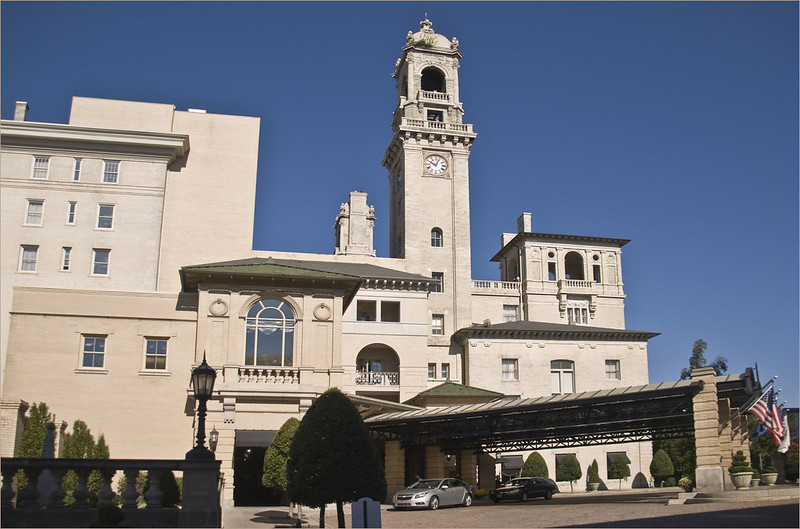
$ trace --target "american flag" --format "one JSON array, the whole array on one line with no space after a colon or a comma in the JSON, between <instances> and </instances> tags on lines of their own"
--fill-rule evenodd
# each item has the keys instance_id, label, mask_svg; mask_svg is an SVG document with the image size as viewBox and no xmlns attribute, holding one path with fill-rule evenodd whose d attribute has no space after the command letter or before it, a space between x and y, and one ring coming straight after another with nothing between
<instances>
[{"instance_id":1,"label":"american flag","mask_svg":"<svg viewBox=\"0 0 800 529\"><path fill-rule=\"evenodd\" d=\"M759 421L771 434L775 443L780 444L785 432L783 422L779 408L775 403L773 387L771 386L762 395L748 410L750 412L756 416Z\"/></svg>"}]
</instances>

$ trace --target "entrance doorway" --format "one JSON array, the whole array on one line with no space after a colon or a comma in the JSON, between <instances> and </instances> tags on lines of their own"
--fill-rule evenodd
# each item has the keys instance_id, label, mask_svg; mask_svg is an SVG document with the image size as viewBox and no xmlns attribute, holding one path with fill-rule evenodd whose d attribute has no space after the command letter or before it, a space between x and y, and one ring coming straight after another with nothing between
<instances>
[{"instance_id":1,"label":"entrance doorway","mask_svg":"<svg viewBox=\"0 0 800 529\"><path fill-rule=\"evenodd\" d=\"M264 458L267 448L275 435L276 431L236 430L233 462L234 506L256 506L279 505L281 500L281 494L263 486L262 481Z\"/></svg>"}]
</instances>

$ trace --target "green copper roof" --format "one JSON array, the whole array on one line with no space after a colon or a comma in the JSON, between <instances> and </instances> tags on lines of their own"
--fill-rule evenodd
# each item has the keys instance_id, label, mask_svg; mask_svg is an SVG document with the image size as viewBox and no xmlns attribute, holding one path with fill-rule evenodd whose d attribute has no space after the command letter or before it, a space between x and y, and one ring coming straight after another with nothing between
<instances>
[{"instance_id":1,"label":"green copper roof","mask_svg":"<svg viewBox=\"0 0 800 529\"><path fill-rule=\"evenodd\" d=\"M455 383L448 379L443 383L420 393L416 396L435 397L494 397L499 398L504 394L496 392Z\"/></svg>"}]
</instances>

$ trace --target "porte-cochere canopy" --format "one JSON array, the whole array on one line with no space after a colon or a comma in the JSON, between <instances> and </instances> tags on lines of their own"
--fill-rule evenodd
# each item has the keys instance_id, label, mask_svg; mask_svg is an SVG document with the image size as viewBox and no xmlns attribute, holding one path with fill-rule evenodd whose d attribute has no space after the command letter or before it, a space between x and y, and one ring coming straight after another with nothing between
<instances>
[{"instance_id":1,"label":"porte-cochere canopy","mask_svg":"<svg viewBox=\"0 0 800 529\"><path fill-rule=\"evenodd\" d=\"M487 403L388 413L367 418L365 422L376 438L389 441L399 441L404 445L437 445L451 450L478 449L488 452L528 450L602 444L651 439L655 435L681 437L692 433L694 424L692 398L704 388L701 380L680 381L524 399L499 399ZM759 391L752 369L740 375L723 375L716 378L718 398L730 400L731 407L741 407Z\"/></svg>"}]
</instances>

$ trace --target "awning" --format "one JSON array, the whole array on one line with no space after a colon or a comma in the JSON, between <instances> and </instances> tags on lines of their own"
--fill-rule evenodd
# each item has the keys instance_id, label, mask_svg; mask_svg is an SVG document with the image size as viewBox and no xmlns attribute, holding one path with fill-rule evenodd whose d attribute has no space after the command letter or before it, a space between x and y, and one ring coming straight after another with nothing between
<instances>
[{"instance_id":1,"label":"awning","mask_svg":"<svg viewBox=\"0 0 800 529\"><path fill-rule=\"evenodd\" d=\"M235 430L235 447L268 447L274 438L278 430Z\"/></svg>"}]
</instances>

